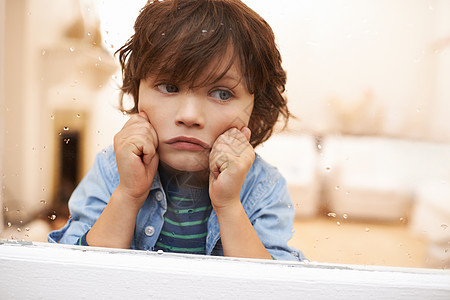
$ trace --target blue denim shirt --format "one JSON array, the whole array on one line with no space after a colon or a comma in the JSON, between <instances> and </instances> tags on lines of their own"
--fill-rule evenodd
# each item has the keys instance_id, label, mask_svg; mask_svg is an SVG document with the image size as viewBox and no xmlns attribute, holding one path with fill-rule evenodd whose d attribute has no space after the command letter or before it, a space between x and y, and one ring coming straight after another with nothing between
<instances>
[{"instance_id":1,"label":"blue denim shirt","mask_svg":"<svg viewBox=\"0 0 450 300\"><path fill-rule=\"evenodd\" d=\"M295 260L300 261L305 259L301 252L286 245L292 236L294 210L285 180L276 169L264 161L260 156L256 155L255 160L246 178L240 193L241 201L244 209L261 241L271 255L278 260ZM67 223L62 229L51 232L48 236L48 242L67 244L75 244L94 224L106 206L112 194L119 184L119 176L113 147L110 146L97 155L93 166L74 191L69 201L69 208L71 216ZM148 196L137 216L135 229L131 249L152 250L156 243L164 222L163 218L167 208L167 200L158 175L154 179ZM207 224L206 255L216 254L223 255L219 242L220 236L219 225L217 217L213 209ZM220 246L215 248L216 244Z\"/></svg>"}]
</instances>

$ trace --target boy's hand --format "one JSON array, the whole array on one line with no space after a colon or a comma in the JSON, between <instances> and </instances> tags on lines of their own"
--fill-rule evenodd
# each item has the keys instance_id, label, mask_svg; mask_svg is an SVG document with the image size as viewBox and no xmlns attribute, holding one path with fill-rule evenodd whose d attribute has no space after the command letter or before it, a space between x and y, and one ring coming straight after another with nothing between
<instances>
[{"instance_id":1,"label":"boy's hand","mask_svg":"<svg viewBox=\"0 0 450 300\"><path fill-rule=\"evenodd\" d=\"M255 158L255 153L253 148L249 143L251 132L247 126L239 130L233 127L219 136L213 145L210 155L210 176L209 191L213 207L217 213L240 204L240 191L249 170Z\"/></svg>"},{"instance_id":2,"label":"boy's hand","mask_svg":"<svg viewBox=\"0 0 450 300\"><path fill-rule=\"evenodd\" d=\"M126 123L122 129L114 136L114 146L120 181L116 191L121 196L120 198L133 200L128 205L135 205L135 209L140 209L145 201L157 170L159 159L157 152L158 142L158 137L146 114L142 112L137 115L132 116Z\"/></svg>"}]
</instances>

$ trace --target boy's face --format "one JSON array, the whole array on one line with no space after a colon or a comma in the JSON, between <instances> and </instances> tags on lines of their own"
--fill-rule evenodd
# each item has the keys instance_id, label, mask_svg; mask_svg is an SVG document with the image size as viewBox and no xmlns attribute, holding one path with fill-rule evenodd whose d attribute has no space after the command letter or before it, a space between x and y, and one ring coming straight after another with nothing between
<instances>
[{"instance_id":1,"label":"boy's face","mask_svg":"<svg viewBox=\"0 0 450 300\"><path fill-rule=\"evenodd\" d=\"M209 168L209 154L214 143L219 136L232 127L240 129L248 125L254 102L254 97L248 92L238 64L235 63L221 80L213 84L192 89L174 82L165 81L163 77L158 80L151 76L140 82L138 111L144 111L147 115L158 136L158 152L161 161L178 170L187 171L199 171ZM207 67L207 72L216 71ZM228 60L224 59L224 63Z\"/></svg>"}]
</instances>

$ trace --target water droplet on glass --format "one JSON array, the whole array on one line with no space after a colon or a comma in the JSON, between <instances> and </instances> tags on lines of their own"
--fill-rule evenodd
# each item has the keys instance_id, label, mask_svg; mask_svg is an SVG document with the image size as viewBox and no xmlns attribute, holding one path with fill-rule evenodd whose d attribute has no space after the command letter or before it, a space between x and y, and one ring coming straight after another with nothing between
<instances>
[{"instance_id":1,"label":"water droplet on glass","mask_svg":"<svg viewBox=\"0 0 450 300\"><path fill-rule=\"evenodd\" d=\"M421 112L421 109L420 108L416 108L416 112L419 113Z\"/></svg>"},{"instance_id":2,"label":"water droplet on glass","mask_svg":"<svg viewBox=\"0 0 450 300\"><path fill-rule=\"evenodd\" d=\"M46 204L47 203L46 200L40 200L41 205L42 204Z\"/></svg>"},{"instance_id":3,"label":"water droplet on glass","mask_svg":"<svg viewBox=\"0 0 450 300\"><path fill-rule=\"evenodd\" d=\"M325 170L326 172L330 172L331 170L331 168L330 167L326 167Z\"/></svg>"},{"instance_id":4,"label":"water droplet on glass","mask_svg":"<svg viewBox=\"0 0 450 300\"><path fill-rule=\"evenodd\" d=\"M51 115L50 118L51 119L53 120L54 119L54 115Z\"/></svg>"},{"instance_id":5,"label":"water droplet on glass","mask_svg":"<svg viewBox=\"0 0 450 300\"><path fill-rule=\"evenodd\" d=\"M348 214L344 213L343 216L344 219L348 219Z\"/></svg>"},{"instance_id":6,"label":"water droplet on glass","mask_svg":"<svg viewBox=\"0 0 450 300\"><path fill-rule=\"evenodd\" d=\"M448 228L448 225L444 224L442 224L441 227L444 231L445 230Z\"/></svg>"},{"instance_id":7,"label":"water droplet on glass","mask_svg":"<svg viewBox=\"0 0 450 300\"><path fill-rule=\"evenodd\" d=\"M18 215L21 211L20 210L16 210L16 212Z\"/></svg>"},{"instance_id":8,"label":"water droplet on glass","mask_svg":"<svg viewBox=\"0 0 450 300\"><path fill-rule=\"evenodd\" d=\"M20 227L18 227L17 230L19 232L21 232L22 231Z\"/></svg>"},{"instance_id":9,"label":"water droplet on glass","mask_svg":"<svg viewBox=\"0 0 450 300\"><path fill-rule=\"evenodd\" d=\"M161 250L157 250L157 254L160 255L164 254L164 251L160 249Z\"/></svg>"},{"instance_id":10,"label":"water droplet on glass","mask_svg":"<svg viewBox=\"0 0 450 300\"><path fill-rule=\"evenodd\" d=\"M70 52L74 52L75 49L72 47L69 48Z\"/></svg>"},{"instance_id":11,"label":"water droplet on glass","mask_svg":"<svg viewBox=\"0 0 450 300\"><path fill-rule=\"evenodd\" d=\"M25 228L26 231L30 231L30 228L28 227Z\"/></svg>"},{"instance_id":12,"label":"water droplet on glass","mask_svg":"<svg viewBox=\"0 0 450 300\"><path fill-rule=\"evenodd\" d=\"M70 142L70 138L65 138L67 139L64 139L65 144L68 144Z\"/></svg>"},{"instance_id":13,"label":"water droplet on glass","mask_svg":"<svg viewBox=\"0 0 450 300\"><path fill-rule=\"evenodd\" d=\"M57 218L56 214L52 214L47 217L52 221L53 221Z\"/></svg>"},{"instance_id":14,"label":"water droplet on glass","mask_svg":"<svg viewBox=\"0 0 450 300\"><path fill-rule=\"evenodd\" d=\"M86 35L91 36L91 33L89 32L86 33L88 34Z\"/></svg>"},{"instance_id":15,"label":"water droplet on glass","mask_svg":"<svg viewBox=\"0 0 450 300\"><path fill-rule=\"evenodd\" d=\"M336 186L335 188L336 190L340 190L340 186Z\"/></svg>"},{"instance_id":16,"label":"water droplet on glass","mask_svg":"<svg viewBox=\"0 0 450 300\"><path fill-rule=\"evenodd\" d=\"M365 232L369 232L370 230L370 228L366 227L365 230Z\"/></svg>"},{"instance_id":17,"label":"water droplet on glass","mask_svg":"<svg viewBox=\"0 0 450 300\"><path fill-rule=\"evenodd\" d=\"M331 217L335 218L336 217L336 213L331 212L327 214L330 218Z\"/></svg>"},{"instance_id":18,"label":"water droplet on glass","mask_svg":"<svg viewBox=\"0 0 450 300\"><path fill-rule=\"evenodd\" d=\"M70 128L66 126L64 127L63 128L64 131L68 131L69 129Z\"/></svg>"},{"instance_id":19,"label":"water droplet on glass","mask_svg":"<svg viewBox=\"0 0 450 300\"><path fill-rule=\"evenodd\" d=\"M161 33L162 36L165 36L165 33Z\"/></svg>"},{"instance_id":20,"label":"water droplet on glass","mask_svg":"<svg viewBox=\"0 0 450 300\"><path fill-rule=\"evenodd\" d=\"M322 145L318 144L317 147L319 150L322 150Z\"/></svg>"},{"instance_id":21,"label":"water droplet on glass","mask_svg":"<svg viewBox=\"0 0 450 300\"><path fill-rule=\"evenodd\" d=\"M71 99L74 101L78 100L74 97Z\"/></svg>"},{"instance_id":22,"label":"water droplet on glass","mask_svg":"<svg viewBox=\"0 0 450 300\"><path fill-rule=\"evenodd\" d=\"M7 223L8 228L10 228L12 225L12 223L10 222Z\"/></svg>"},{"instance_id":23,"label":"water droplet on glass","mask_svg":"<svg viewBox=\"0 0 450 300\"><path fill-rule=\"evenodd\" d=\"M41 50L41 55L45 55L46 54L46 50L44 49Z\"/></svg>"},{"instance_id":24,"label":"water droplet on glass","mask_svg":"<svg viewBox=\"0 0 450 300\"><path fill-rule=\"evenodd\" d=\"M202 33L207 33L207 30L204 29L203 28Z\"/></svg>"},{"instance_id":25,"label":"water droplet on glass","mask_svg":"<svg viewBox=\"0 0 450 300\"><path fill-rule=\"evenodd\" d=\"M341 224L338 220L336 223L339 227Z\"/></svg>"},{"instance_id":26,"label":"water droplet on glass","mask_svg":"<svg viewBox=\"0 0 450 300\"><path fill-rule=\"evenodd\" d=\"M102 58L100 57L97 58L99 59L97 60L102 61Z\"/></svg>"}]
</instances>

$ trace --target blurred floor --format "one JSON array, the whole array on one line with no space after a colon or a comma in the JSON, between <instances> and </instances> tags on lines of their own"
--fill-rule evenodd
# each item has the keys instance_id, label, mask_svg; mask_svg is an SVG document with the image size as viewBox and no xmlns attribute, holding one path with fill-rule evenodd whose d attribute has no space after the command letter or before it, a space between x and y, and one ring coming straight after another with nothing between
<instances>
[{"instance_id":1,"label":"blurred floor","mask_svg":"<svg viewBox=\"0 0 450 300\"><path fill-rule=\"evenodd\" d=\"M301 250L310 261L345 264L370 265L375 265L418 268L426 266L426 242L420 238L412 234L405 223L395 224L374 223L350 221L343 219L339 220L331 217L324 217L311 219L297 219L294 224L295 231L289 244Z\"/></svg>"}]
</instances>

